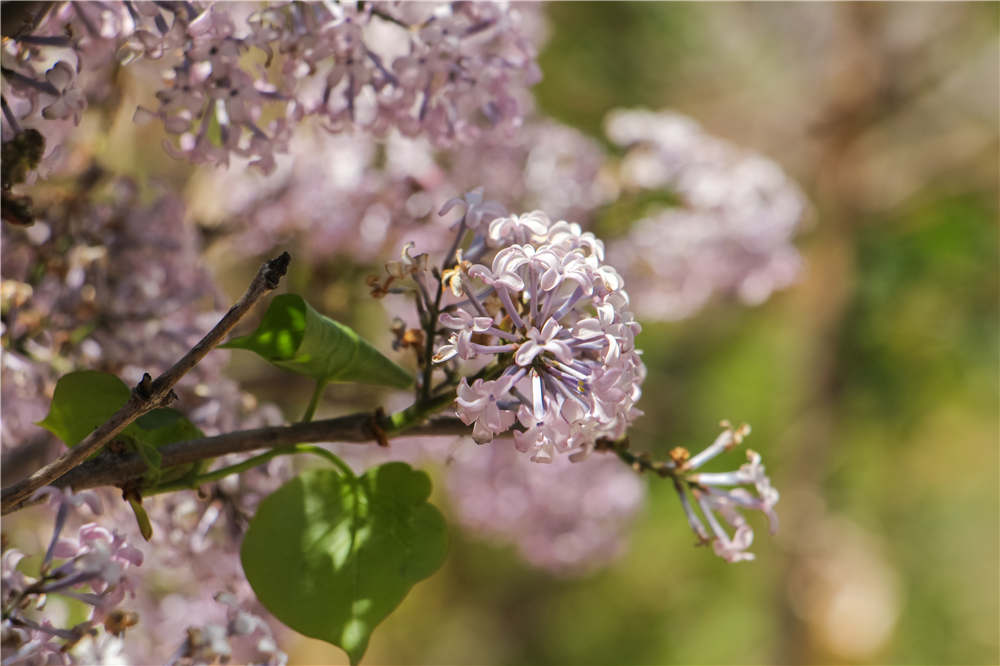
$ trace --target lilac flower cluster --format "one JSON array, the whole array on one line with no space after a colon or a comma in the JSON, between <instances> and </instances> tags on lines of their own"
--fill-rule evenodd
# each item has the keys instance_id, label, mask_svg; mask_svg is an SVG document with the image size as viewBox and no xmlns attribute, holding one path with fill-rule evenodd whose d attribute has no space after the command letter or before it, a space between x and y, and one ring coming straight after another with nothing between
<instances>
[{"instance_id":1,"label":"lilac flower cluster","mask_svg":"<svg viewBox=\"0 0 1000 666\"><path fill-rule=\"evenodd\" d=\"M489 202L483 202L479 191L445 205L442 215L459 202L467 208L458 226L460 238L468 227L475 235L464 258L459 250L455 267L447 271L446 281L454 297L460 300L440 315L440 324L453 332L437 349L433 361L439 364L457 357L464 360L495 361L499 370L492 377L460 382L455 410L464 423L474 426L473 436L480 443L488 442L518 423L513 435L518 449L540 462L550 462L557 452L573 452L575 459L585 456L599 438L621 438L630 422L641 413L635 407L646 371L633 341L640 328L632 316L621 276L604 261L604 245L592 234L567 221L552 222L542 211L496 218ZM498 247L490 264L472 263Z\"/></svg>"},{"instance_id":2,"label":"lilac flower cluster","mask_svg":"<svg viewBox=\"0 0 1000 666\"><path fill-rule=\"evenodd\" d=\"M75 540L60 538L72 511L85 505L94 515L103 512L97 496L85 491L78 494L47 487L35 494L57 505L52 538L41 563L38 577L30 577L17 568L24 554L15 549L5 549L2 561L3 591L2 595L4 664L47 663L51 658L61 663L71 663L68 654L88 636L94 643L100 642L103 650L113 649L120 641L99 634L98 626L103 625L105 633L120 637L136 620L134 613L119 608L127 592L135 596L129 570L143 563L143 552L128 543L124 535L117 531L110 531L94 523L83 524ZM47 595L57 595L89 605L92 611L85 621L67 629L56 627L50 619L36 617L45 604ZM94 645L85 645L84 650L94 651Z\"/></svg>"},{"instance_id":3,"label":"lilac flower cluster","mask_svg":"<svg viewBox=\"0 0 1000 666\"><path fill-rule=\"evenodd\" d=\"M136 120L158 118L176 141L164 141L168 153L197 162L226 165L233 154L244 157L265 173L275 168L274 153L284 151L293 127L307 117L318 117L331 132L355 127L381 135L394 128L406 135L425 135L438 145L466 144L488 131L508 132L521 124L526 88L540 79L533 46L519 8L493 3L218 3L146 3L124 2L64 3L40 16L36 26L5 39L4 112L7 129L15 131L40 108L44 120L72 117L77 122L87 102L77 74L114 55L122 63L165 58L172 62L154 108L139 107ZM252 68L247 57L252 53L265 61Z\"/></svg>"},{"instance_id":4,"label":"lilac flower cluster","mask_svg":"<svg viewBox=\"0 0 1000 666\"><path fill-rule=\"evenodd\" d=\"M680 319L695 313L715 292L734 293L745 303L758 304L767 299L773 291L788 286L797 276L802 261L790 240L802 217L806 200L777 164L761 156L737 148L702 131L692 119L673 113L618 109L606 118L606 133L612 141L628 149L619 169L623 190L670 190L681 198L680 206L660 209L634 224L628 236L608 246L609 256L638 290L634 290L635 307L640 316L655 319Z\"/></svg>"},{"instance_id":5,"label":"lilac flower cluster","mask_svg":"<svg viewBox=\"0 0 1000 666\"><path fill-rule=\"evenodd\" d=\"M761 462L761 456L755 451L747 450L747 462L734 471L722 473L694 472L702 465L718 455L739 445L750 430L746 425L734 429L726 422L722 422L724 430L710 446L692 457L687 450L679 447L671 451L671 460L667 465L673 471L676 488L689 523L701 543L711 544L715 553L729 562L753 560L755 556L746 550L753 544L754 531L740 512L744 510L760 510L767 516L771 533L776 533L778 523L774 507L779 499L779 492L773 488ZM685 486L690 493L701 512L704 522L692 506L685 492ZM719 516L734 530L731 535L720 522ZM744 487L752 487L755 493Z\"/></svg>"}]
</instances>

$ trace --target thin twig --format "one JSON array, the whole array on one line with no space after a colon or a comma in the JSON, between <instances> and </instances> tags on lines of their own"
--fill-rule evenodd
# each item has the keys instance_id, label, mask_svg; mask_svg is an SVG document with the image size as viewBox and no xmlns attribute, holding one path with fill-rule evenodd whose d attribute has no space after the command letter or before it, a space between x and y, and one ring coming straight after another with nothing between
<instances>
[{"instance_id":1,"label":"thin twig","mask_svg":"<svg viewBox=\"0 0 1000 666\"><path fill-rule=\"evenodd\" d=\"M629 450L630 440L626 437L616 440L602 438L596 442L595 451L613 453L623 462L632 468L636 473L649 472L654 473L663 478L677 476L677 465L671 462L652 460L647 453L636 454Z\"/></svg>"},{"instance_id":2,"label":"thin twig","mask_svg":"<svg viewBox=\"0 0 1000 666\"><path fill-rule=\"evenodd\" d=\"M125 428L139 417L155 408L170 404L176 397L172 390L173 386L210 351L217 346L246 313L267 293L275 288L287 270L291 257L286 253L262 265L247 290L222 318L214 328L176 363L154 381L147 373L132 391L129 401L107 421L61 457L38 470L28 477L2 490L2 513L6 514L29 497L38 489L52 483L80 464L119 434Z\"/></svg>"}]
</instances>

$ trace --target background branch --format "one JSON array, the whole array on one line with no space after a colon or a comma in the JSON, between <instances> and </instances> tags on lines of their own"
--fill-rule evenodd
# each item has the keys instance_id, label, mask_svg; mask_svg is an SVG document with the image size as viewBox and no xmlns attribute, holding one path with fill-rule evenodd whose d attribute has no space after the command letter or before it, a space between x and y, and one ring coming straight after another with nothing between
<instances>
[{"instance_id":1,"label":"background branch","mask_svg":"<svg viewBox=\"0 0 1000 666\"><path fill-rule=\"evenodd\" d=\"M7 514L27 499L39 488L49 485L80 464L119 434L125 428L139 417L155 408L167 405L176 398L171 388L224 338L248 311L268 292L274 289L285 274L290 260L290 255L286 252L262 266L243 295L211 330L175 364L154 381L147 373L132 391L129 401L107 421L59 458L38 470L26 478L2 490L2 513Z\"/></svg>"}]
</instances>

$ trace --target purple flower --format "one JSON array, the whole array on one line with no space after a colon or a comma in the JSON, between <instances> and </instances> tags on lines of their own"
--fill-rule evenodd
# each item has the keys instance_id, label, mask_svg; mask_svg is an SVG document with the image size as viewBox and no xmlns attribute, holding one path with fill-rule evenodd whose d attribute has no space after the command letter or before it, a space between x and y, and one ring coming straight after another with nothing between
<instances>
[{"instance_id":1,"label":"purple flower","mask_svg":"<svg viewBox=\"0 0 1000 666\"><path fill-rule=\"evenodd\" d=\"M617 271L602 262L603 244L578 226L564 222L552 223L544 213L537 211L524 215L499 218L479 228L466 257L479 259L492 247L502 244L489 265L460 261L456 270L462 277L450 284L464 298L441 315L440 323L456 332L437 348L434 361L444 362L457 356L465 360L500 361L500 374L494 382L477 381L460 385L456 411L465 423L474 425L475 440L483 443L508 430L516 421L519 427L513 435L518 449L529 453L534 461L549 462L559 451L585 455L600 437L620 437L639 412L635 408L645 370L633 341L639 328L628 309L628 299Z\"/></svg>"},{"instance_id":2,"label":"purple flower","mask_svg":"<svg viewBox=\"0 0 1000 666\"><path fill-rule=\"evenodd\" d=\"M81 114L86 105L86 99L84 95L76 86L76 78L74 68L64 61L57 61L45 74L45 79L57 93L56 99L42 109L42 116L47 119L54 120L61 120L72 116L75 124L79 123Z\"/></svg>"},{"instance_id":3,"label":"purple flower","mask_svg":"<svg viewBox=\"0 0 1000 666\"><path fill-rule=\"evenodd\" d=\"M500 409L499 400L510 390L512 377L508 376L498 380L486 381L477 378L470 387L464 377L459 386L456 401L456 411L460 419L467 425L474 424L473 437L479 443L492 441L494 433L506 431L514 422L515 416L512 412Z\"/></svg>"},{"instance_id":4,"label":"purple flower","mask_svg":"<svg viewBox=\"0 0 1000 666\"><path fill-rule=\"evenodd\" d=\"M693 457L689 457L686 450L676 448L672 454L677 490L689 523L702 543L711 543L715 553L729 562L754 560L754 555L746 550L753 544L754 532L743 516L740 510L759 510L768 517L770 533L776 533L778 521L774 508L780 497L778 491L773 488L761 462L761 456L753 450L747 450L748 462L735 471L720 473L692 473L720 453L737 446L749 432L748 425L735 429L723 421L724 430L709 447ZM700 509L700 516L694 509L684 493L686 486ZM750 492L746 487L752 487L755 493ZM727 530L723 522L732 530Z\"/></svg>"},{"instance_id":5,"label":"purple flower","mask_svg":"<svg viewBox=\"0 0 1000 666\"><path fill-rule=\"evenodd\" d=\"M463 206L465 210L464 216L452 226L456 227L463 222L467 228L476 231L484 224L499 217L506 215L506 210L501 204L495 201L485 201L483 196L484 188L480 187L466 193L463 197L452 198L443 205L438 214L443 216L456 206Z\"/></svg>"}]
</instances>

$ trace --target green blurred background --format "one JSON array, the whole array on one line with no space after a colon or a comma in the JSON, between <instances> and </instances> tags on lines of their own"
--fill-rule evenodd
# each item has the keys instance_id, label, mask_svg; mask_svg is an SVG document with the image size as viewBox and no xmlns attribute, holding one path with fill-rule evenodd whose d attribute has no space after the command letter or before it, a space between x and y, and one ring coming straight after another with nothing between
<instances>
[{"instance_id":1,"label":"green blurred background","mask_svg":"<svg viewBox=\"0 0 1000 666\"><path fill-rule=\"evenodd\" d=\"M807 265L800 283L755 309L719 302L683 323L647 325L639 338L650 372L633 448L661 453L680 443L698 449L713 438L720 417L754 424L749 446L761 451L781 495L781 533L772 539L760 528L753 564L730 565L695 547L671 487L650 479L650 497L626 555L611 568L583 579L561 580L520 565L514 553L457 534L445 569L418 587L374 635L367 663L502 664L835 663L998 664L998 610L998 16L998 4L753 4L557 3L549 6L550 40L540 59L545 78L535 92L542 110L599 138L603 115L613 107L670 108L693 116L711 132L774 158L801 184L814 206L799 243ZM292 659L323 661L338 656L311 643L292 651Z\"/></svg>"}]
</instances>

